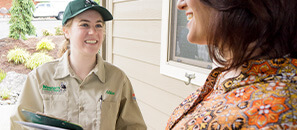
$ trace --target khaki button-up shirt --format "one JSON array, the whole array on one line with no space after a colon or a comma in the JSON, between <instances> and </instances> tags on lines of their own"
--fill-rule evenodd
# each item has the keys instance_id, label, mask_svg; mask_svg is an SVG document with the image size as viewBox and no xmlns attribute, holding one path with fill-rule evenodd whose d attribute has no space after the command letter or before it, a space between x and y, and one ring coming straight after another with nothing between
<instances>
[{"instance_id":1,"label":"khaki button-up shirt","mask_svg":"<svg viewBox=\"0 0 297 130\"><path fill-rule=\"evenodd\" d=\"M24 117L21 113L22 108L23 109L34 112L40 112L63 119L67 120L67 121L79 124L85 129L90 130L95 130L102 129L100 130L129 129L147 129L139 108L137 104L131 84L125 73L118 68L106 62L104 62L101 56L97 55L97 64L84 80L80 80L70 67L68 58L69 52L68 50L60 59L46 63L29 73L22 92L17 104L17 109L11 118L11 130L17 130L24 129L23 127L13 121L24 121Z\"/></svg>"}]
</instances>

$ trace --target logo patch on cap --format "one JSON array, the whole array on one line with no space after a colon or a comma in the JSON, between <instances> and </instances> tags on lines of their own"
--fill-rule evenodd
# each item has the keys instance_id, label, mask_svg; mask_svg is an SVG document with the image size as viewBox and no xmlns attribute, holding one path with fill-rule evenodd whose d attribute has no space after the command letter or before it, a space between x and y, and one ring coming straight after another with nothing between
<instances>
[{"instance_id":1,"label":"logo patch on cap","mask_svg":"<svg viewBox=\"0 0 297 130\"><path fill-rule=\"evenodd\" d=\"M72 1L68 3L67 7L65 9L63 17L62 24L64 26L66 24L69 19L73 18L79 14L80 14L85 11L91 9L97 11L102 17L104 21L108 21L113 19L113 18L110 12L105 8L99 5L95 2L92 0L72 0Z\"/></svg>"},{"instance_id":2,"label":"logo patch on cap","mask_svg":"<svg viewBox=\"0 0 297 130\"><path fill-rule=\"evenodd\" d=\"M86 0L85 3L85 7L97 5L96 4L94 1L90 0Z\"/></svg>"}]
</instances>

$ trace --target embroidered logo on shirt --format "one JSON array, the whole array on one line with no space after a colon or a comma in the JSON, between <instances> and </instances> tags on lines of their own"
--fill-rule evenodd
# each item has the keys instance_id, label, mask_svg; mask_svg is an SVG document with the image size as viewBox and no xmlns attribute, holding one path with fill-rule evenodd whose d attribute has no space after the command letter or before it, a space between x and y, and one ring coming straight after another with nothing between
<instances>
[{"instance_id":1,"label":"embroidered logo on shirt","mask_svg":"<svg viewBox=\"0 0 297 130\"><path fill-rule=\"evenodd\" d=\"M42 90L45 91L58 92L62 89L59 87L50 87L46 85L43 85L43 86Z\"/></svg>"},{"instance_id":2,"label":"embroidered logo on shirt","mask_svg":"<svg viewBox=\"0 0 297 130\"><path fill-rule=\"evenodd\" d=\"M56 87L52 87L45 85L43 85L42 90L43 93L46 94L53 94L53 95L57 94L61 94L65 92L66 90L66 84L65 83L61 83L61 86Z\"/></svg>"},{"instance_id":3,"label":"embroidered logo on shirt","mask_svg":"<svg viewBox=\"0 0 297 130\"><path fill-rule=\"evenodd\" d=\"M115 95L115 92L113 92L109 90L108 91L107 89L106 94Z\"/></svg>"}]
</instances>

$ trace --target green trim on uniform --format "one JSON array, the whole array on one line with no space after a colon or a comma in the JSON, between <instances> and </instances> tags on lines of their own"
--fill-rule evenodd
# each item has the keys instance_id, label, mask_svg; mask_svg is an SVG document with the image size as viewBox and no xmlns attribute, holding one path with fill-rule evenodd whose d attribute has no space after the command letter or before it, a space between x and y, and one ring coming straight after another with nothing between
<instances>
[{"instance_id":1,"label":"green trim on uniform","mask_svg":"<svg viewBox=\"0 0 297 130\"><path fill-rule=\"evenodd\" d=\"M107 90L106 93L111 95L115 95L115 92L113 92L109 90Z\"/></svg>"},{"instance_id":2,"label":"green trim on uniform","mask_svg":"<svg viewBox=\"0 0 297 130\"><path fill-rule=\"evenodd\" d=\"M59 87L50 87L46 85L43 85L43 86L42 90L46 91L55 92L59 92L61 88Z\"/></svg>"}]
</instances>

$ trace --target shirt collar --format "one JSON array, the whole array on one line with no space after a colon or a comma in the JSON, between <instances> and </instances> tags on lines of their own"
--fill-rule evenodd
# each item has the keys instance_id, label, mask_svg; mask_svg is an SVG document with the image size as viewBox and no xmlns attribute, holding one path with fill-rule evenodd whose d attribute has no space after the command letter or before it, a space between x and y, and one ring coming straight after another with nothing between
<instances>
[{"instance_id":1,"label":"shirt collar","mask_svg":"<svg viewBox=\"0 0 297 130\"><path fill-rule=\"evenodd\" d=\"M277 70L285 67L290 65L296 67L296 59L290 58L277 58L275 59L270 59L266 60L260 59L254 60L250 60L246 63L243 65L242 72L247 74L248 75L253 75L264 74L264 73L268 75L273 75L281 73L278 71Z\"/></svg>"},{"instance_id":2,"label":"shirt collar","mask_svg":"<svg viewBox=\"0 0 297 130\"><path fill-rule=\"evenodd\" d=\"M53 77L55 79L59 79L64 78L69 75L70 75L70 66L68 57L69 53L69 51L66 51L63 55L59 60L58 64L56 68L55 73Z\"/></svg>"},{"instance_id":3,"label":"shirt collar","mask_svg":"<svg viewBox=\"0 0 297 130\"><path fill-rule=\"evenodd\" d=\"M92 70L95 75L101 80L101 82L105 83L105 72L104 61L100 55L99 54L98 52L96 58L97 56L97 64L93 70Z\"/></svg>"},{"instance_id":4,"label":"shirt collar","mask_svg":"<svg viewBox=\"0 0 297 130\"><path fill-rule=\"evenodd\" d=\"M64 53L64 54L59 60L59 62L55 71L54 78L55 79L61 79L67 77L69 75L74 75L74 73L70 66L69 61L68 54L69 56L70 52L69 50ZM97 55L97 63L95 67L91 72L95 74L99 79L101 82L105 83L105 74L104 61L100 55L98 53Z\"/></svg>"}]
</instances>

